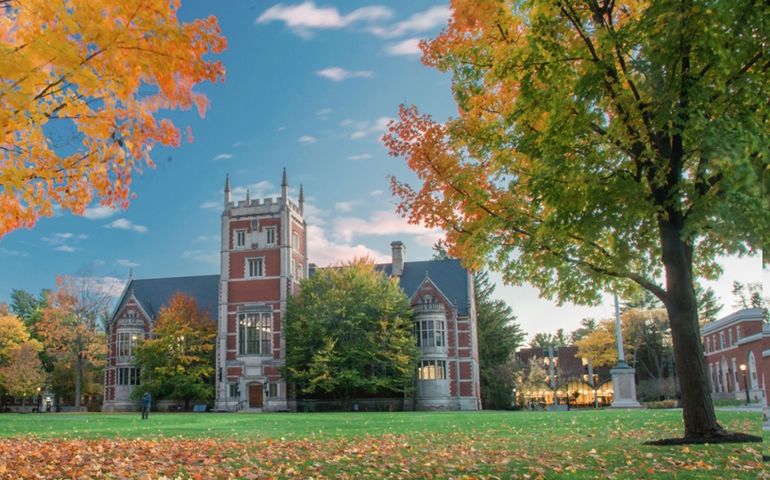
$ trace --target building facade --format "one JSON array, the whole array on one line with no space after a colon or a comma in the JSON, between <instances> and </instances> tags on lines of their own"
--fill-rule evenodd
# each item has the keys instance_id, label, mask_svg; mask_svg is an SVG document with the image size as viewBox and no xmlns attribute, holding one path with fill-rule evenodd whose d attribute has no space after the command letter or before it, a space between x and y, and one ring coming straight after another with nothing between
<instances>
[{"instance_id":1,"label":"building facade","mask_svg":"<svg viewBox=\"0 0 770 480\"><path fill-rule=\"evenodd\" d=\"M135 363L134 350L140 340L149 338L160 309L170 301L174 294L181 292L195 299L199 308L208 312L214 319L218 303L217 299L218 275L149 279L141 280L130 278L107 324L106 333L108 348L104 379L103 411L118 411L135 410L139 404L137 400L131 398L132 392L140 384L140 372Z\"/></svg>"},{"instance_id":2,"label":"building facade","mask_svg":"<svg viewBox=\"0 0 770 480\"><path fill-rule=\"evenodd\" d=\"M769 391L767 383L770 379L770 324L764 322L762 309L754 308L737 311L719 320L706 324L702 329L702 333L706 364L712 395L716 399L728 399L745 400L747 391L751 402L766 405Z\"/></svg>"},{"instance_id":3,"label":"building facade","mask_svg":"<svg viewBox=\"0 0 770 480\"><path fill-rule=\"evenodd\" d=\"M108 366L105 376L105 399L103 409L108 411L133 410L139 404L130 398L140 379L140 373L134 364L133 349L139 339L150 337L157 310L177 291L191 295L217 319L215 399L214 408L223 411L282 411L296 408L288 386L280 372L285 363L286 346L284 327L287 298L298 290L300 281L310 273L307 251L307 227L304 217L304 194L301 186L297 203L290 199L285 171L279 198L231 200L229 177L226 181L221 225L220 274L196 277L130 280L109 323L109 345ZM419 409L477 410L481 408L477 329L473 277L455 260L406 262L406 247L400 242L392 242L392 262L376 266L385 274L397 278L413 307L415 339L420 353L417 369L416 394L407 404Z\"/></svg>"}]
</instances>

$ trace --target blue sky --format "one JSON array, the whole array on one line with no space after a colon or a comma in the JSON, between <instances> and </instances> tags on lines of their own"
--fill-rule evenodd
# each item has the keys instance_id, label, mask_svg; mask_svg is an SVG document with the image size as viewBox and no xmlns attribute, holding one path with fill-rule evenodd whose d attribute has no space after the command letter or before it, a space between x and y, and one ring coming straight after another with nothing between
<instances>
[{"instance_id":1,"label":"blue sky","mask_svg":"<svg viewBox=\"0 0 770 480\"><path fill-rule=\"evenodd\" d=\"M178 126L192 126L194 141L175 149L155 149L153 157L158 167L138 173L132 182L136 197L126 211L112 211L95 205L83 218L64 213L40 221L34 229L13 231L0 241L0 302L7 301L13 287L35 292L53 286L57 274L75 274L87 270L106 287L119 292L131 268L137 278L218 273L219 219L225 174L229 172L236 200L249 189L252 198L277 195L282 167L286 167L294 196L301 182L307 194L310 260L320 265L367 254L382 262L389 258L390 242L397 239L407 243L407 260L427 259L440 233L408 224L395 215L387 178L390 173L408 181L414 178L401 160L389 157L380 139L388 120L396 116L399 104L412 104L442 120L455 112L450 90L451 78L421 65L416 45L420 38L429 38L440 31L450 13L446 3L431 1L390 1L382 4L347 1L300 2L184 0L180 14L184 20L216 14L229 46L220 58L227 70L226 82L199 87L212 103L204 119L192 111L168 113ZM511 305L526 331L553 331L560 326L572 330L584 316L606 317L612 312L609 302L595 308L558 308L552 303L538 299L534 288L500 286L497 293ZM728 259L725 277L716 287L730 305L729 286L733 280L758 281L762 278L758 259Z\"/></svg>"}]
</instances>

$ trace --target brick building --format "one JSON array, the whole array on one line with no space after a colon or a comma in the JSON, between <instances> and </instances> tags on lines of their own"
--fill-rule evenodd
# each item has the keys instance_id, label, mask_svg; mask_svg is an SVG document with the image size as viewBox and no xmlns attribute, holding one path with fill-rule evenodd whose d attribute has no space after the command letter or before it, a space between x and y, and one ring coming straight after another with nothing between
<instances>
[{"instance_id":1,"label":"brick building","mask_svg":"<svg viewBox=\"0 0 770 480\"><path fill-rule=\"evenodd\" d=\"M130 410L139 405L128 397L139 381L139 372L133 365L132 349L139 339L149 337L157 311L177 290L191 295L217 319L218 331L216 347L216 409L266 411L289 410L295 408L280 370L285 361L286 345L283 326L287 298L299 287L299 281L311 272L307 252L307 230L304 218L304 193L301 186L297 203L289 198L285 171L279 198L230 200L229 178L226 182L221 223L221 261L219 274L196 277L130 280L109 323L109 350L105 381L104 410ZM417 409L452 409L475 410L480 408L479 364L473 278L456 260L405 262L406 247L400 242L392 242L392 262L376 266L386 274L397 278L414 307L414 331L420 354L417 370L417 390L413 402Z\"/></svg>"},{"instance_id":2,"label":"brick building","mask_svg":"<svg viewBox=\"0 0 770 480\"><path fill-rule=\"evenodd\" d=\"M732 399L745 400L747 387L751 401L767 405L770 377L770 324L764 322L761 308L739 310L721 319L705 325L702 330L705 359L713 398L718 399Z\"/></svg>"}]
</instances>

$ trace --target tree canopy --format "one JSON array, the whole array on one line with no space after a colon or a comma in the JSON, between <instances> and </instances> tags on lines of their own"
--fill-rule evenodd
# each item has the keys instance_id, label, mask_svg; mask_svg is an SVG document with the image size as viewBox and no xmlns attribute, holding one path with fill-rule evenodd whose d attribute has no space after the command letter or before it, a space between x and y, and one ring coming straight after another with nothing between
<instances>
[{"instance_id":1,"label":"tree canopy","mask_svg":"<svg viewBox=\"0 0 770 480\"><path fill-rule=\"evenodd\" d=\"M178 146L182 134L170 119L158 117L161 110L196 107L202 116L207 104L205 96L192 90L200 82L221 80L225 74L221 63L207 59L208 54L221 52L226 44L214 16L182 24L178 18L179 0L72 0L66 1L34 0L0 2L0 152L0 237L13 229L32 226L40 216L51 216L56 205L80 215L95 197L104 205L125 207L129 200L132 174L145 166L152 166L151 151L155 145Z\"/></svg>"},{"instance_id":2,"label":"tree canopy","mask_svg":"<svg viewBox=\"0 0 770 480\"><path fill-rule=\"evenodd\" d=\"M207 312L200 310L194 298L177 292L160 311L153 329L153 337L140 343L136 350L136 364L140 369L141 386L134 389L133 394L138 400L145 391L149 391L156 400L167 399L184 400L186 409L191 400L209 401L214 397L213 379L215 367L214 351L216 332L216 325Z\"/></svg>"},{"instance_id":3,"label":"tree canopy","mask_svg":"<svg viewBox=\"0 0 770 480\"><path fill-rule=\"evenodd\" d=\"M402 200L397 210L414 222L445 229L450 252L474 268L485 262L502 273L508 282L532 282L546 297L583 303L597 302L605 289L626 296L642 287L658 297L668 310L682 391L686 438L724 437L715 417L703 359L694 282L697 277L713 278L719 274L716 255L757 252L770 237L770 164L767 146L770 142L770 66L765 47L770 37L765 2L754 0L737 9L734 2L693 0L603 1L494 1L454 0L448 27L434 40L422 43L424 63L450 73L459 116L440 123L410 106L403 106L384 140L392 155L404 157L421 182L416 188L393 177L391 190Z\"/></svg>"},{"instance_id":4,"label":"tree canopy","mask_svg":"<svg viewBox=\"0 0 770 480\"><path fill-rule=\"evenodd\" d=\"M372 261L360 259L338 267L315 270L314 275L302 280L299 294L290 298L287 309L286 334L287 355L285 373L288 380L295 383L302 394L319 394L331 396L347 404L358 391L369 393L387 391L397 393L409 392L414 385L417 350L411 319L411 306L397 281L376 270Z\"/></svg>"}]
</instances>

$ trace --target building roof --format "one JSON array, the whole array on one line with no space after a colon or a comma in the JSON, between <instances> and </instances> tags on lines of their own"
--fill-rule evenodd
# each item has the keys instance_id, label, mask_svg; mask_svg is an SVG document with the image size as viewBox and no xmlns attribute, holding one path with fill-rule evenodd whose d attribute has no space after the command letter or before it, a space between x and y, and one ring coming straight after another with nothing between
<instances>
[{"instance_id":1,"label":"building roof","mask_svg":"<svg viewBox=\"0 0 770 480\"><path fill-rule=\"evenodd\" d=\"M167 304L173 295L180 292L192 297L196 300L198 308L208 312L212 319L216 319L217 313L219 284L219 275L205 275L203 276L194 276L131 280L127 287L126 292L120 300L116 312L120 310L132 292L144 310L152 319L156 317L161 307Z\"/></svg>"},{"instance_id":2,"label":"building roof","mask_svg":"<svg viewBox=\"0 0 770 480\"><path fill-rule=\"evenodd\" d=\"M399 278L400 285L409 298L418 290L427 275L437 287L457 309L459 314L466 314L469 306L469 274L461 265L459 260L455 259L441 260L413 261L404 263L403 273ZM377 264L375 268L390 276L392 270L392 264Z\"/></svg>"},{"instance_id":3,"label":"building roof","mask_svg":"<svg viewBox=\"0 0 770 480\"><path fill-rule=\"evenodd\" d=\"M742 309L713 322L708 323L702 327L702 334L707 334L718 330L731 324L746 320L763 321L763 313L761 308L751 308L749 309Z\"/></svg>"}]
</instances>

